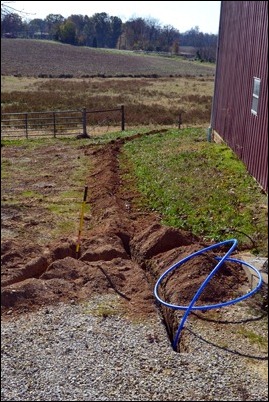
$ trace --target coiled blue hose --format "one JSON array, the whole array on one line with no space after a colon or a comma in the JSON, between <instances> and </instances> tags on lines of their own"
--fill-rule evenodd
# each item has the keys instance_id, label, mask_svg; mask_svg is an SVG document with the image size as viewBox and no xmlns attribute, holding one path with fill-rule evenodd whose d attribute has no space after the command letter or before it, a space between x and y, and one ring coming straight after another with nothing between
<instances>
[{"instance_id":1,"label":"coiled blue hose","mask_svg":"<svg viewBox=\"0 0 269 402\"><path fill-rule=\"evenodd\" d=\"M208 310L222 307L234 304L249 297L259 290L262 284L262 277L260 272L253 266L243 261L229 257L237 245L237 239L231 239L207 247L191 254L173 265L162 274L156 283L154 290L154 295L159 302L165 306L177 310L184 310L185 312L180 322L172 345L174 350L176 350L180 335L189 314L194 310ZM189 260L210 250L218 248L227 244L231 244L230 248L223 257L215 257L215 259L219 261L214 268L201 285L188 306L175 305L166 302L161 299L158 294L158 289L162 281L168 274L182 265ZM195 303L208 283L225 261L229 261L248 266L252 270L258 275L258 282L255 288L248 293L240 297L226 302L208 305L194 306Z\"/></svg>"}]
</instances>

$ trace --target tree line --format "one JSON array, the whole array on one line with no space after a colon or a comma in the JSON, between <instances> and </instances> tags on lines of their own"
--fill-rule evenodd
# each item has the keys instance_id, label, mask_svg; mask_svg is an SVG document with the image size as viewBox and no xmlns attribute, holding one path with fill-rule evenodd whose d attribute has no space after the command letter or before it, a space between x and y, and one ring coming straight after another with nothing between
<instances>
[{"instance_id":1,"label":"tree line","mask_svg":"<svg viewBox=\"0 0 269 402\"><path fill-rule=\"evenodd\" d=\"M145 19L141 18L133 18L123 23L119 17L115 16L111 16L104 12L100 13L96 13L90 17L86 15L72 15L66 18L59 14L50 14L44 19L35 18L31 20L23 19L20 14L13 12L1 14L1 37L39 39L47 39L77 46L86 46L98 48L106 48L126 50L134 50L162 52L169 52L176 55L180 55L180 48L184 46L195 48L195 57L203 61L215 62L217 43L217 35L212 34L202 33L197 26L183 33L181 33L171 25L162 26L157 20L150 18Z\"/></svg>"}]
</instances>

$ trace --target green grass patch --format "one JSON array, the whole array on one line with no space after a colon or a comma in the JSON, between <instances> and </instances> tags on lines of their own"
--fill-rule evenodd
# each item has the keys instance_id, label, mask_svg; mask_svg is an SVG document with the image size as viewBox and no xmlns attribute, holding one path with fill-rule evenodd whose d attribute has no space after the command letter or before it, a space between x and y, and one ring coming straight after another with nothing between
<instances>
[{"instance_id":1,"label":"green grass patch","mask_svg":"<svg viewBox=\"0 0 269 402\"><path fill-rule=\"evenodd\" d=\"M24 190L26 191L22 191L21 196L24 197L29 198L33 198L42 199L43 198L42 194L38 193L34 191L28 190Z\"/></svg>"},{"instance_id":2,"label":"green grass patch","mask_svg":"<svg viewBox=\"0 0 269 402\"><path fill-rule=\"evenodd\" d=\"M267 338L252 331L244 329L245 328L240 328L238 331L238 333L248 339L251 344L256 344L261 348L266 348L268 345L268 338Z\"/></svg>"},{"instance_id":3,"label":"green grass patch","mask_svg":"<svg viewBox=\"0 0 269 402\"><path fill-rule=\"evenodd\" d=\"M32 150L42 148L46 146L65 145L71 145L77 147L83 146L90 141L87 139L81 139L78 141L75 137L53 138L45 138L39 137L41 138L27 138L29 139L23 138L5 139L1 139L1 145L3 146L20 147L24 150Z\"/></svg>"},{"instance_id":4,"label":"green grass patch","mask_svg":"<svg viewBox=\"0 0 269 402\"><path fill-rule=\"evenodd\" d=\"M267 250L267 238L268 228L266 212L265 208L259 207L266 203L266 198L261 192L255 181L248 173L244 165L228 146L207 142L206 137L206 130L199 128L191 128L182 130L172 129L169 133L146 136L125 144L124 150L133 167L132 173L136 178L137 186L143 197L140 202L143 207L158 212L162 217L163 223L170 226L190 231L206 240L221 241L232 237L245 244L250 242L250 247L256 252ZM123 157L122 164L126 163Z\"/></svg>"}]
</instances>

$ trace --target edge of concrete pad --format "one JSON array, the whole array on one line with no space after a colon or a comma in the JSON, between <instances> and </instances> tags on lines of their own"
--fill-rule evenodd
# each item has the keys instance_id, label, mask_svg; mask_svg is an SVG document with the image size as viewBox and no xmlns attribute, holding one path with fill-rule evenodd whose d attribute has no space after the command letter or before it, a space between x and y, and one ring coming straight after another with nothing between
<instances>
[{"instance_id":1,"label":"edge of concrete pad","mask_svg":"<svg viewBox=\"0 0 269 402\"><path fill-rule=\"evenodd\" d=\"M268 284L268 265L267 266L267 270L264 268L267 261L267 265L268 263L268 257L259 257L254 255L250 253L239 253L236 258L240 260L249 264L255 268L260 271L264 284ZM242 265L246 273L249 280L251 289L253 289L256 285L258 281L258 277L253 270L245 265Z\"/></svg>"}]
</instances>

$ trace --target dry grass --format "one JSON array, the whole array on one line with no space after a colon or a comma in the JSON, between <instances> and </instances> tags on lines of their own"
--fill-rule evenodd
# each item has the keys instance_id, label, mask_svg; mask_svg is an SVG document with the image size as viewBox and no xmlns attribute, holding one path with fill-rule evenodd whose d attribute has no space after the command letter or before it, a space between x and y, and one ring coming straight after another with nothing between
<instances>
[{"instance_id":1,"label":"dry grass","mask_svg":"<svg viewBox=\"0 0 269 402\"><path fill-rule=\"evenodd\" d=\"M21 112L80 109L85 106L88 110L111 109L124 105L126 112L126 123L129 127L135 125L177 125L179 114L182 113L182 122L186 125L209 124L214 82L214 77L173 77L151 78L104 78L64 79L44 79L21 77L2 77L2 112L8 113Z\"/></svg>"}]
</instances>

